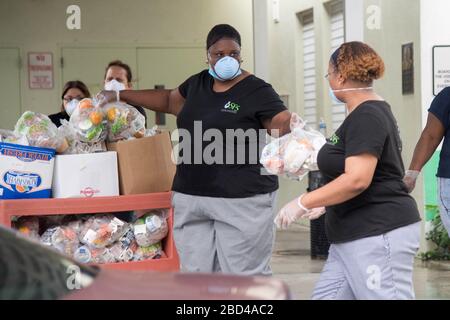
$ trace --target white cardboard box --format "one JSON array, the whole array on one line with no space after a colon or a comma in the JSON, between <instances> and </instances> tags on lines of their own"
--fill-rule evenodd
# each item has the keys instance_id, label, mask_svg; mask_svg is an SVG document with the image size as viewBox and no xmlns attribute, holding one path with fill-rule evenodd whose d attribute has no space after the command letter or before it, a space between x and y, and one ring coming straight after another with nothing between
<instances>
[{"instance_id":1,"label":"white cardboard box","mask_svg":"<svg viewBox=\"0 0 450 320\"><path fill-rule=\"evenodd\" d=\"M73 155L60 155L56 156L53 180L53 198L85 198L107 196L119 196L119 191L117 157L117 152L104 152L100 153Z\"/></svg>"}]
</instances>

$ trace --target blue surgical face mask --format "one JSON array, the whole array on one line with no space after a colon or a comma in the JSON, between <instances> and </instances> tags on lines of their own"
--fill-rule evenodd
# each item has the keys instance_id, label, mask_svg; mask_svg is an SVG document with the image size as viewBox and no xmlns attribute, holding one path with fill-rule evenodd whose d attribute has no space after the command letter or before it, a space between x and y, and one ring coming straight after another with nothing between
<instances>
[{"instance_id":1,"label":"blue surgical face mask","mask_svg":"<svg viewBox=\"0 0 450 320\"><path fill-rule=\"evenodd\" d=\"M331 99L334 104L342 104L345 102L343 102L336 97L334 90L330 87L329 88L329 94Z\"/></svg>"},{"instance_id":2,"label":"blue surgical face mask","mask_svg":"<svg viewBox=\"0 0 450 320\"><path fill-rule=\"evenodd\" d=\"M335 92L343 92L358 91L367 90L371 90L374 88L372 87L354 88L350 88L337 90L333 90L330 85L329 88L329 94L332 101L336 104L344 104L346 103L342 101L336 97Z\"/></svg>"},{"instance_id":3,"label":"blue surgical face mask","mask_svg":"<svg viewBox=\"0 0 450 320\"><path fill-rule=\"evenodd\" d=\"M229 56L225 56L218 61L217 62L214 67L210 66L209 70L209 74L219 81L227 81L232 80L242 74L240 67L240 63L235 59Z\"/></svg>"}]
</instances>

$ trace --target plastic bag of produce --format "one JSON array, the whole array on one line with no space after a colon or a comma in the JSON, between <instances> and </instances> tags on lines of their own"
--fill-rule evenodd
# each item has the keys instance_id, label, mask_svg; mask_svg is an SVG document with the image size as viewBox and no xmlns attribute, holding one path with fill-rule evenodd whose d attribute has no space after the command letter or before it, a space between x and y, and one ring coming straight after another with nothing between
<instances>
[{"instance_id":1,"label":"plastic bag of produce","mask_svg":"<svg viewBox=\"0 0 450 320\"><path fill-rule=\"evenodd\" d=\"M150 246L145 247L139 246L136 251L133 258L134 261L140 261L152 259L160 258L162 254L162 248L161 241Z\"/></svg>"},{"instance_id":2,"label":"plastic bag of produce","mask_svg":"<svg viewBox=\"0 0 450 320\"><path fill-rule=\"evenodd\" d=\"M41 239L41 243L55 249L66 256L73 257L76 251L80 245L78 237L76 231L71 228L66 226L56 227L48 229L42 234Z\"/></svg>"},{"instance_id":3,"label":"plastic bag of produce","mask_svg":"<svg viewBox=\"0 0 450 320\"><path fill-rule=\"evenodd\" d=\"M15 229L16 229L22 234L30 238L30 239L39 241L40 240L39 231L40 224L39 223L39 218L34 216L30 217L24 216L23 217L19 217L17 221L13 225Z\"/></svg>"},{"instance_id":4,"label":"plastic bag of produce","mask_svg":"<svg viewBox=\"0 0 450 320\"><path fill-rule=\"evenodd\" d=\"M70 118L69 122L76 134L75 140L78 141L90 143L97 143L105 140L107 135L106 125L107 123L102 108L96 106L96 102L91 99L82 99L78 106Z\"/></svg>"},{"instance_id":5,"label":"plastic bag of produce","mask_svg":"<svg viewBox=\"0 0 450 320\"><path fill-rule=\"evenodd\" d=\"M16 144L27 146L29 145L27 138L23 135L17 134L13 131L0 129L0 142Z\"/></svg>"},{"instance_id":6,"label":"plastic bag of produce","mask_svg":"<svg viewBox=\"0 0 450 320\"><path fill-rule=\"evenodd\" d=\"M117 103L113 104L108 104L103 107L106 111L108 122L108 141L113 142L135 138L140 138L144 137L146 131L145 124L145 117L135 108L129 105L121 103Z\"/></svg>"},{"instance_id":7,"label":"plastic bag of produce","mask_svg":"<svg viewBox=\"0 0 450 320\"><path fill-rule=\"evenodd\" d=\"M60 135L65 137L68 143L68 149L62 154L85 154L101 152L106 152L107 150L105 141L101 141L93 143L89 143L80 141L76 132L76 131L70 124L67 120L61 120L61 125L58 129Z\"/></svg>"},{"instance_id":8,"label":"plastic bag of produce","mask_svg":"<svg viewBox=\"0 0 450 320\"><path fill-rule=\"evenodd\" d=\"M55 149L59 153L64 152L68 147L67 141L63 137L59 136L57 128L46 115L34 112L26 111L20 118L16 124L14 132L17 135L25 136L30 146Z\"/></svg>"},{"instance_id":9,"label":"plastic bag of produce","mask_svg":"<svg viewBox=\"0 0 450 320\"><path fill-rule=\"evenodd\" d=\"M113 243L123 236L128 230L128 224L115 217L112 215L105 215L97 216L97 215L89 218L84 224L80 234L80 241L91 248L104 248L109 245Z\"/></svg>"},{"instance_id":10,"label":"plastic bag of produce","mask_svg":"<svg viewBox=\"0 0 450 320\"><path fill-rule=\"evenodd\" d=\"M134 225L133 232L134 230L134 235L139 246L146 247L159 242L166 237L168 232L167 211L165 210L155 210L145 215L137 220Z\"/></svg>"}]
</instances>

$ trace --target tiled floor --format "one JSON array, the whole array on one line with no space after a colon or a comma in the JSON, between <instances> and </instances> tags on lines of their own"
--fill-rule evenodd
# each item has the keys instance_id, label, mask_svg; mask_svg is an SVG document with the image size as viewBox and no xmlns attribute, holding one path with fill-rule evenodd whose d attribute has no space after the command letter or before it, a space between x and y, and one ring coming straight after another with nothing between
<instances>
[{"instance_id":1,"label":"tiled floor","mask_svg":"<svg viewBox=\"0 0 450 320\"><path fill-rule=\"evenodd\" d=\"M290 287L295 299L309 299L315 284L323 267L324 261L310 259L310 239L309 228L297 225L287 231L278 232L272 264L275 277L285 281ZM417 299L450 299L450 267L438 269L436 266L430 267L418 260L415 268L414 279Z\"/></svg>"}]
</instances>

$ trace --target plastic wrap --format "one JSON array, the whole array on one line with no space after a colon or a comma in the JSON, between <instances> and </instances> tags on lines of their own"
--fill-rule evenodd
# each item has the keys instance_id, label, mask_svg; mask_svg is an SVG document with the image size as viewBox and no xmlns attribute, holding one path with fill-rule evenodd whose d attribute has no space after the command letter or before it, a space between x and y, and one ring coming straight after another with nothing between
<instances>
[{"instance_id":1,"label":"plastic wrap","mask_svg":"<svg viewBox=\"0 0 450 320\"><path fill-rule=\"evenodd\" d=\"M167 212L164 210L155 210L145 215L136 221L133 229L136 240L139 246L147 247L161 241L163 239L167 236L168 232Z\"/></svg>"},{"instance_id":2,"label":"plastic wrap","mask_svg":"<svg viewBox=\"0 0 450 320\"><path fill-rule=\"evenodd\" d=\"M30 239L39 241L40 240L39 231L40 226L39 219L38 217L29 217L23 216L25 217L21 217L15 222L14 223L14 227L22 234L30 238Z\"/></svg>"},{"instance_id":3,"label":"plastic wrap","mask_svg":"<svg viewBox=\"0 0 450 320\"><path fill-rule=\"evenodd\" d=\"M85 154L101 152L106 152L107 150L105 141L101 141L93 143L89 143L80 141L75 129L72 126L67 120L61 120L61 125L58 129L59 134L64 137L68 143L68 149L62 154Z\"/></svg>"},{"instance_id":4,"label":"plastic wrap","mask_svg":"<svg viewBox=\"0 0 450 320\"><path fill-rule=\"evenodd\" d=\"M141 138L145 136L146 129L145 126L145 117L134 107L121 103L117 103L115 104L109 104L103 107L106 111L108 122L108 141L113 142L135 138Z\"/></svg>"},{"instance_id":5,"label":"plastic wrap","mask_svg":"<svg viewBox=\"0 0 450 320\"><path fill-rule=\"evenodd\" d=\"M2 142L16 144L27 146L29 145L27 138L23 135L17 134L13 131L0 129L0 142Z\"/></svg>"},{"instance_id":6,"label":"plastic wrap","mask_svg":"<svg viewBox=\"0 0 450 320\"><path fill-rule=\"evenodd\" d=\"M303 179L309 171L317 170L317 154L326 142L325 137L319 132L306 127L306 123L297 115L293 113L291 121L291 133L269 143L263 150L260 162L270 174L279 175L283 175L290 179L297 180Z\"/></svg>"},{"instance_id":7,"label":"plastic wrap","mask_svg":"<svg viewBox=\"0 0 450 320\"><path fill-rule=\"evenodd\" d=\"M134 235L132 228L130 227L128 231L119 240L109 247L110 251L114 257L116 262L125 262L132 261L133 258L138 246L136 241Z\"/></svg>"},{"instance_id":8,"label":"plastic wrap","mask_svg":"<svg viewBox=\"0 0 450 320\"><path fill-rule=\"evenodd\" d=\"M73 257L73 256L80 245L76 231L66 225L61 227L56 227L48 229L42 234L40 242L55 249L66 256Z\"/></svg>"},{"instance_id":9,"label":"plastic wrap","mask_svg":"<svg viewBox=\"0 0 450 320\"><path fill-rule=\"evenodd\" d=\"M55 149L59 153L64 152L68 147L67 141L63 137L58 134L57 128L46 115L29 111L26 111L20 118L16 124L14 132L17 135L25 136L30 146Z\"/></svg>"},{"instance_id":10,"label":"plastic wrap","mask_svg":"<svg viewBox=\"0 0 450 320\"><path fill-rule=\"evenodd\" d=\"M135 261L139 261L151 259L160 258L162 254L162 246L161 241L150 246L145 247L139 246L134 254L133 260Z\"/></svg>"},{"instance_id":11,"label":"plastic wrap","mask_svg":"<svg viewBox=\"0 0 450 320\"><path fill-rule=\"evenodd\" d=\"M80 241L84 244L91 248L104 248L109 245L113 243L123 236L128 230L128 224L115 217L111 215L104 215L100 216L94 216L88 219L84 224L80 233Z\"/></svg>"},{"instance_id":12,"label":"plastic wrap","mask_svg":"<svg viewBox=\"0 0 450 320\"><path fill-rule=\"evenodd\" d=\"M107 123L102 108L96 106L94 101L90 99L82 99L78 106L70 118L69 122L76 135L74 140L89 143L97 143L105 140L107 135L106 125Z\"/></svg>"}]
</instances>

